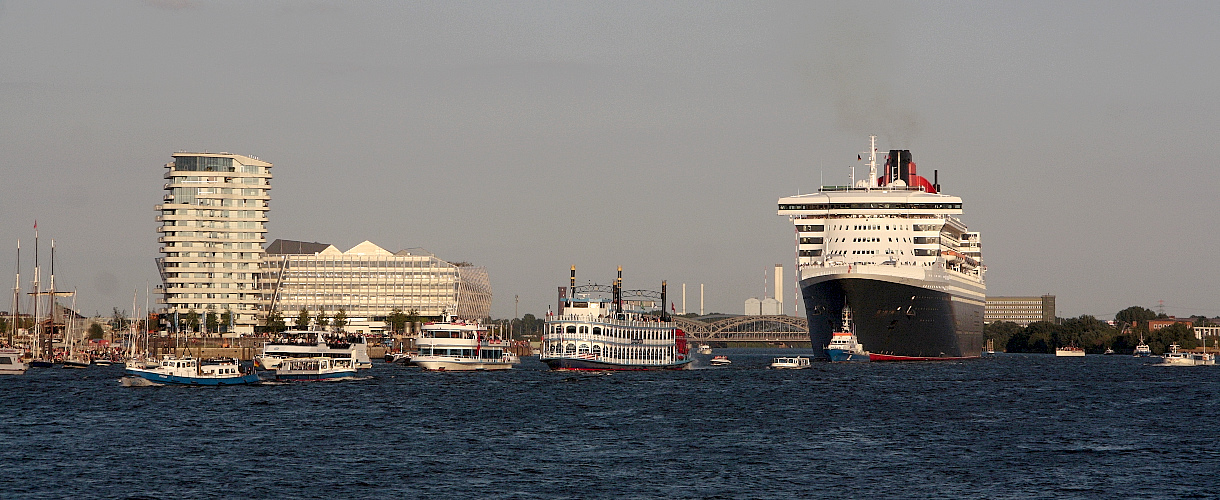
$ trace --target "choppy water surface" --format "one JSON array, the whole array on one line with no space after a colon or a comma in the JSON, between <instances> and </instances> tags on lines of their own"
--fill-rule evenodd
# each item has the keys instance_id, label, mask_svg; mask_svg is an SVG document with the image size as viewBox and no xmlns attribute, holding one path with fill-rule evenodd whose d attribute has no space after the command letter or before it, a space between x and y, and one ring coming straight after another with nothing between
<instances>
[{"instance_id":1,"label":"choppy water surface","mask_svg":"<svg viewBox=\"0 0 1220 500\"><path fill-rule=\"evenodd\" d=\"M0 495L4 498L410 498L601 498L988 497L1216 497L1219 456L1215 428L1220 367L1166 368L1123 355L1065 359L1042 355L1000 355L997 359L952 363L824 364L800 371L763 370L771 356L798 354L801 350L718 350L734 359L733 367L662 373L579 374L549 372L534 360L503 373L432 373L377 363L367 379L337 382L213 388L120 386L121 367L35 370L24 376L0 378Z\"/></svg>"}]
</instances>

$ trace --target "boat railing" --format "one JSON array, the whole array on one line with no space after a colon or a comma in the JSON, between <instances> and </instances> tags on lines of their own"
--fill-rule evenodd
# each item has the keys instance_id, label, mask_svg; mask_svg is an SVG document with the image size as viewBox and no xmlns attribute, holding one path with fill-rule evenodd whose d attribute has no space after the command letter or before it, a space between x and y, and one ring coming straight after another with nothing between
<instances>
[{"instance_id":1,"label":"boat railing","mask_svg":"<svg viewBox=\"0 0 1220 500\"><path fill-rule=\"evenodd\" d=\"M636 328L671 328L674 324L673 322L651 321L627 320L621 320L608 317L591 317L587 315L553 315L548 317L548 322L582 322L594 324Z\"/></svg>"}]
</instances>

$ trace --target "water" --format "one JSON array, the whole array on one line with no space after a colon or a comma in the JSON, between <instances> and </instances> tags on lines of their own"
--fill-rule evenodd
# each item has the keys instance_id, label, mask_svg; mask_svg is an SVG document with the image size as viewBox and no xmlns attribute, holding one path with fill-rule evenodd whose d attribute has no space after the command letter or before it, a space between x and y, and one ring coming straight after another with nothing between
<instances>
[{"instance_id":1,"label":"water","mask_svg":"<svg viewBox=\"0 0 1220 500\"><path fill-rule=\"evenodd\" d=\"M763 370L771 357L809 351L721 349L734 360L733 367L662 373L618 373L604 376L549 372L532 358L514 371L497 373L431 373L378 363L363 380L249 387L121 387L122 367L34 370L24 376L0 377L0 497L7 498L623 498L738 498L851 497L944 498L1216 497L1220 492L1216 474L1220 456L1214 434L1220 367L1167 368L1122 355L1066 359L1043 355L1001 355L995 359L948 363L824 364L800 371Z\"/></svg>"}]
</instances>

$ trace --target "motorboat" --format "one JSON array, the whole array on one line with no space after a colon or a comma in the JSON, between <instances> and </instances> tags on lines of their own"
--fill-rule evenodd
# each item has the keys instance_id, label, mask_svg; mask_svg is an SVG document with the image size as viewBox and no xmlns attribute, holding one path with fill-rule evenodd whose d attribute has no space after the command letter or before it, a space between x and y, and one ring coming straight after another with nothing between
<instances>
[{"instance_id":1,"label":"motorboat","mask_svg":"<svg viewBox=\"0 0 1220 500\"><path fill-rule=\"evenodd\" d=\"M421 327L420 336L415 342L419 350L418 355L410 358L410 363L431 371L471 371L508 370L520 361L518 356L510 350L508 341L489 334L488 327L474 321L467 322L458 320L447 319L442 322L427 323Z\"/></svg>"},{"instance_id":2,"label":"motorboat","mask_svg":"<svg viewBox=\"0 0 1220 500\"><path fill-rule=\"evenodd\" d=\"M19 349L5 348L0 349L0 375L20 375L25 373L29 368L24 359L24 351Z\"/></svg>"},{"instance_id":3,"label":"motorboat","mask_svg":"<svg viewBox=\"0 0 1220 500\"><path fill-rule=\"evenodd\" d=\"M712 348L707 344L701 344L697 346L697 352L700 354L708 355L712 354Z\"/></svg>"},{"instance_id":4,"label":"motorboat","mask_svg":"<svg viewBox=\"0 0 1220 500\"><path fill-rule=\"evenodd\" d=\"M713 366L726 366L731 364L733 362L726 356L722 355L718 355L711 358L710 363Z\"/></svg>"}]
</instances>

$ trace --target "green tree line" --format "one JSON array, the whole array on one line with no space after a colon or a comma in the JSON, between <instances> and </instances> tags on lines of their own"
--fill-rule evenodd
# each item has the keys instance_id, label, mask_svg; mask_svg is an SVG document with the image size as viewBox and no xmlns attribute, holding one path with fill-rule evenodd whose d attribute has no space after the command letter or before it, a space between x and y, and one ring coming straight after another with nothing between
<instances>
[{"instance_id":1,"label":"green tree line","mask_svg":"<svg viewBox=\"0 0 1220 500\"><path fill-rule=\"evenodd\" d=\"M1177 343L1184 349L1191 349L1202 345L1202 341L1196 339L1192 326L1178 323L1152 331L1147 327L1150 320L1168 318L1164 315L1139 306L1131 306L1116 314L1115 327L1090 315L1063 319L1056 323L1041 321L1032 323L1024 327L1011 322L996 322L985 326L985 339L993 340L996 347L1007 352L1052 353L1057 347L1074 346L1080 347L1091 353L1103 353L1107 348L1119 353L1131 353L1142 338L1154 353L1162 353L1168 350L1170 344ZM1193 316L1194 326L1207 326L1209 322L1204 316ZM1216 345L1217 337L1208 337L1208 347Z\"/></svg>"}]
</instances>

